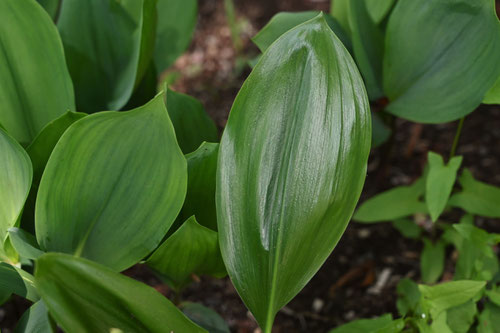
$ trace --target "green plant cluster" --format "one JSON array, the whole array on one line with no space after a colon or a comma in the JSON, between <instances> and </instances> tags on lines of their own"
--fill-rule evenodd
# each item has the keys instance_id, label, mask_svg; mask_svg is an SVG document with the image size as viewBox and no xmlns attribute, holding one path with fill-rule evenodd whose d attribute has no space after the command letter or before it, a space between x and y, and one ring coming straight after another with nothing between
<instances>
[{"instance_id":1,"label":"green plant cluster","mask_svg":"<svg viewBox=\"0 0 500 333\"><path fill-rule=\"evenodd\" d=\"M453 191L462 158L453 156L446 165L439 154L429 153L429 166L423 177L411 186L393 189L365 202L354 214L363 186L372 142L383 143L389 132L386 125L394 115L418 122L437 123L463 118L482 102L499 103L497 80L500 76L500 26L490 0L428 0L421 6L412 0L382 1L368 0L334 1L331 15L313 12L277 14L253 40L263 53L236 97L220 142L217 128L198 100L170 89L158 78L188 46L196 21L197 1L155 0L0 0L0 253L0 292L3 302L13 293L33 302L16 327L17 332L55 332L58 327L67 332L228 332L229 328L217 314L200 304L171 301L152 288L121 273L138 263L149 267L179 295L195 275L229 276L238 293L265 332L271 332L275 316L312 278L337 244L352 216L359 222L391 221L406 236L423 239L422 281L433 284L441 277L446 246L454 246L460 254L454 281L432 286L402 280L398 288L400 319L393 320L390 315L354 322L333 331L350 332L467 332L474 324L478 332L497 332L493 321L499 312L498 259L493 247L500 238L475 226L473 215L499 218L500 190L475 180L466 168L458 179L462 190ZM436 232L430 239L410 217L429 214ZM439 217L452 206L468 212L456 225L441 221ZM390 103L376 116L369 107L386 95Z\"/></svg>"}]
</instances>

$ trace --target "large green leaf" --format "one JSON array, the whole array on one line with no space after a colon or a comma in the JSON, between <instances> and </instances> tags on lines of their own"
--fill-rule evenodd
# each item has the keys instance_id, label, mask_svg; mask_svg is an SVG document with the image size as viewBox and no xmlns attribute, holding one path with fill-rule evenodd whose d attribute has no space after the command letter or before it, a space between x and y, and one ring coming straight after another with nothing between
<instances>
[{"instance_id":1,"label":"large green leaf","mask_svg":"<svg viewBox=\"0 0 500 333\"><path fill-rule=\"evenodd\" d=\"M62 45L56 28L44 9L33 0L1 0L0 5L0 28L1 34L0 45L0 121L5 129L17 140L24 144L29 144L38 133L47 123L61 115L69 109L75 109L74 103L73 86L66 65Z\"/></svg>"},{"instance_id":2,"label":"large green leaf","mask_svg":"<svg viewBox=\"0 0 500 333\"><path fill-rule=\"evenodd\" d=\"M161 245L151 256L148 260L147 264L167 279L170 285L179 290L186 286L190 281L191 274L201 275L205 274L217 277L222 277L226 275L226 271L220 253L218 242L217 232L200 225L193 216L183 223L181 227L176 231L165 241Z\"/></svg>"},{"instance_id":3,"label":"large green leaf","mask_svg":"<svg viewBox=\"0 0 500 333\"><path fill-rule=\"evenodd\" d=\"M196 151L186 155L188 170L188 181L186 198L182 209L178 217L183 222L195 214L197 220L200 224L217 231L217 224L215 198L217 164L219 144L204 142L200 146Z\"/></svg>"},{"instance_id":4,"label":"large green leaf","mask_svg":"<svg viewBox=\"0 0 500 333\"><path fill-rule=\"evenodd\" d=\"M0 266L0 290L9 292L14 293L31 301L35 302L39 300L39 296L36 288L34 284L34 279L32 275L21 269L17 267L11 265L1 261Z\"/></svg>"},{"instance_id":5,"label":"large green leaf","mask_svg":"<svg viewBox=\"0 0 500 333\"><path fill-rule=\"evenodd\" d=\"M424 194L425 186L423 177L410 186L402 186L396 187L381 193L363 202L354 215L353 220L364 223L371 223L395 220L401 218L417 213L425 213L427 210L425 203L421 202L419 198Z\"/></svg>"},{"instance_id":6,"label":"large green leaf","mask_svg":"<svg viewBox=\"0 0 500 333\"><path fill-rule=\"evenodd\" d=\"M22 147L11 137L0 128L0 258L5 257L4 249L4 245L7 235L7 230L11 227L15 226L18 221L30 189L32 178L32 166L29 157Z\"/></svg>"},{"instance_id":7,"label":"large green leaf","mask_svg":"<svg viewBox=\"0 0 500 333\"><path fill-rule=\"evenodd\" d=\"M165 108L162 94L144 106L128 112L103 112L86 117L70 126L58 142L48 162L40 184L35 210L37 239L43 250L70 253L74 253L107 265L116 270L122 270L134 264L154 249L165 235L181 208L185 196L187 176L186 162L176 142L174 131Z\"/></svg>"},{"instance_id":8,"label":"large green leaf","mask_svg":"<svg viewBox=\"0 0 500 333\"><path fill-rule=\"evenodd\" d=\"M92 112L104 110L117 110L124 106L130 97L136 84L142 77L152 56L154 42L156 1L152 0L89 0L85 1L63 1L60 9L60 13L57 25L63 42L69 70L75 86L76 101L79 111Z\"/></svg>"},{"instance_id":9,"label":"large green leaf","mask_svg":"<svg viewBox=\"0 0 500 333\"><path fill-rule=\"evenodd\" d=\"M303 12L281 12L273 16L269 22L261 29L257 35L252 38L252 40L263 53L272 43L289 30L317 16L320 12L316 11L305 11ZM327 14L323 14L329 26L332 30L342 42L349 51L352 48L351 41L338 22L334 18Z\"/></svg>"},{"instance_id":10,"label":"large green leaf","mask_svg":"<svg viewBox=\"0 0 500 333\"><path fill-rule=\"evenodd\" d=\"M361 78L351 57L321 15L290 30L269 47L244 84L235 100L220 146L216 197L220 243L224 260L232 281L243 300L266 332L270 332L276 312L296 295L316 272L338 242L352 214L364 181L371 136L369 106Z\"/></svg>"},{"instance_id":11,"label":"large green leaf","mask_svg":"<svg viewBox=\"0 0 500 333\"><path fill-rule=\"evenodd\" d=\"M475 180L471 172L467 169L465 169L459 179L459 181L462 187L462 191L454 195L450 198L449 203L451 206L458 207L469 213L482 216L494 218L500 218L500 188Z\"/></svg>"},{"instance_id":12,"label":"large green leaf","mask_svg":"<svg viewBox=\"0 0 500 333\"><path fill-rule=\"evenodd\" d=\"M174 332L207 332L193 323L187 318L166 298L152 288L146 285L111 270L94 262L64 254L50 253L41 257L36 261L35 278L37 288L50 313L66 332L110 332L112 328L127 332L149 332L153 333Z\"/></svg>"},{"instance_id":13,"label":"large green leaf","mask_svg":"<svg viewBox=\"0 0 500 333\"><path fill-rule=\"evenodd\" d=\"M167 110L174 126L177 140L184 154L190 153L194 151L200 146L203 141L212 142L218 141L217 129L214 122L205 111L203 106L199 101L192 97L184 94L179 93L167 88L166 99Z\"/></svg>"},{"instance_id":14,"label":"large green leaf","mask_svg":"<svg viewBox=\"0 0 500 333\"><path fill-rule=\"evenodd\" d=\"M177 57L181 55L189 45L196 25L197 17L197 0L186 0L182 1L176 0L158 0L157 5L157 9L158 21L156 35L156 41L154 55L154 61L159 74L173 64Z\"/></svg>"},{"instance_id":15,"label":"large green leaf","mask_svg":"<svg viewBox=\"0 0 500 333\"><path fill-rule=\"evenodd\" d=\"M456 180L456 175L462 161L462 156L455 156L445 165L442 157L434 152L429 152L428 157L429 171L426 180L425 200L433 222L435 222L444 210Z\"/></svg>"},{"instance_id":16,"label":"large green leaf","mask_svg":"<svg viewBox=\"0 0 500 333\"><path fill-rule=\"evenodd\" d=\"M483 101L483 103L488 104L500 104L500 76L496 81L493 87L490 88L490 89L487 93Z\"/></svg>"},{"instance_id":17,"label":"large green leaf","mask_svg":"<svg viewBox=\"0 0 500 333\"><path fill-rule=\"evenodd\" d=\"M383 80L385 92L391 101L387 110L395 115L414 121L429 123L448 122L462 117L475 109L500 75L500 62L498 58L500 51L500 25L494 9L494 0L429 0L423 1L399 0L391 14L387 28L385 47Z\"/></svg>"},{"instance_id":18,"label":"large green leaf","mask_svg":"<svg viewBox=\"0 0 500 333\"><path fill-rule=\"evenodd\" d=\"M35 303L27 310L26 310L16 326L14 333L50 333L54 332L47 309L44 303L40 300Z\"/></svg>"}]
</instances>

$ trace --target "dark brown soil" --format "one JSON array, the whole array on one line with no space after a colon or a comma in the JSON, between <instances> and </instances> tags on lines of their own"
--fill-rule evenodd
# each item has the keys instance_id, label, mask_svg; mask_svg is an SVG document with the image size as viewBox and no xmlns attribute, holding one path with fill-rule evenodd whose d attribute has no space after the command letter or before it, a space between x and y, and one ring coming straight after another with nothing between
<instances>
[{"instance_id":1,"label":"dark brown soil","mask_svg":"<svg viewBox=\"0 0 500 333\"><path fill-rule=\"evenodd\" d=\"M397 283L403 276L419 280L419 255L422 245L417 241L403 238L390 224L362 225L351 223L333 253L309 284L277 315L274 332L326 332L331 328L357 318L367 318L390 312L397 316L395 305ZM249 70L243 63L259 52L249 40L276 12L314 9L329 10L329 0L235 0L243 44L243 48L239 54L234 51L224 13L223 0L201 0L199 21L191 47L176 63L173 70L182 73L181 78L175 83L174 88L200 99L221 130L224 126L232 103ZM419 125L397 119L393 148L388 155L386 146L373 150L370 158L368 175L362 200L393 186L410 183L420 176L429 150L448 155L457 125L453 123L438 125ZM491 184L500 185L500 106L482 106L466 119L457 153L464 156L463 166L471 169L476 177ZM182 299L201 303L217 311L227 322L233 332L260 332L259 328L239 298L228 278L220 280L202 277L183 292ZM0 309L0 329L4 332L12 332L12 327L27 306L26 302L16 296ZM169 297L174 295L143 266L138 265L125 273L153 286ZM483 224L492 231L500 232L500 221L482 220ZM377 283L384 274L388 279L377 288ZM448 280L453 272L447 271L443 278ZM451 264L453 256L451 252L447 257Z\"/></svg>"}]
</instances>

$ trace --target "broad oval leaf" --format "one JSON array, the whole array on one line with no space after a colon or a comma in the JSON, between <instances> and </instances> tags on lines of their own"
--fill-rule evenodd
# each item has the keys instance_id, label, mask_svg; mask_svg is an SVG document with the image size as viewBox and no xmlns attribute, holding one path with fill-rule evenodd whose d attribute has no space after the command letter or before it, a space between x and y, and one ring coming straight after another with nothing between
<instances>
[{"instance_id":1,"label":"broad oval leaf","mask_svg":"<svg viewBox=\"0 0 500 333\"><path fill-rule=\"evenodd\" d=\"M109 266L116 270L122 270L131 266L153 250L160 242L180 210L185 196L187 172L185 159L176 142L174 132L161 94L144 106L128 112L103 112L86 117L74 123L63 135L54 149L41 180L35 211L37 241L43 250L77 254Z\"/></svg>"},{"instance_id":2,"label":"broad oval leaf","mask_svg":"<svg viewBox=\"0 0 500 333\"><path fill-rule=\"evenodd\" d=\"M385 92L391 101L387 109L390 113L409 120L427 123L437 123L455 120L473 111L481 102L486 93L492 86L500 74L500 62L498 58L500 51L500 25L494 9L494 0L429 0L423 1L399 0L391 14L387 28L385 47L383 80Z\"/></svg>"},{"instance_id":3,"label":"broad oval leaf","mask_svg":"<svg viewBox=\"0 0 500 333\"><path fill-rule=\"evenodd\" d=\"M0 41L0 79L0 121L2 125L15 139L24 144L29 144L46 124L61 115L69 109L75 110L73 87L66 65L61 41L56 28L48 15L41 6L37 4L35 0L1 0L0 5L0 30L2 34Z\"/></svg>"},{"instance_id":4,"label":"broad oval leaf","mask_svg":"<svg viewBox=\"0 0 500 333\"><path fill-rule=\"evenodd\" d=\"M218 141L217 129L215 124L205 111L203 105L196 99L190 96L180 93L174 91L167 87L166 100L167 109L174 127L178 143L185 155L196 150L204 141L213 142Z\"/></svg>"},{"instance_id":5,"label":"broad oval leaf","mask_svg":"<svg viewBox=\"0 0 500 333\"><path fill-rule=\"evenodd\" d=\"M183 223L180 228L173 233L167 240L163 242L147 261L147 264L167 280L171 286L178 290L180 290L188 284L192 274L196 274L200 275L205 274L217 277L224 277L226 272L219 249L217 232L200 225L193 216Z\"/></svg>"},{"instance_id":6,"label":"broad oval leaf","mask_svg":"<svg viewBox=\"0 0 500 333\"><path fill-rule=\"evenodd\" d=\"M134 88L141 78L149 64L152 54L155 29L155 0L130 0L116 1L88 0L86 1L62 1L57 25L63 42L69 71L75 85L76 102L79 110L89 113L104 110L117 110L124 106L132 94Z\"/></svg>"},{"instance_id":7,"label":"broad oval leaf","mask_svg":"<svg viewBox=\"0 0 500 333\"><path fill-rule=\"evenodd\" d=\"M233 283L243 300L266 332L270 331L276 312L294 297L317 271L339 240L351 216L363 185L371 136L369 106L362 80L351 57L321 15L289 31L269 47L244 84L235 100L220 146L216 195L219 235L223 258Z\"/></svg>"},{"instance_id":8,"label":"broad oval leaf","mask_svg":"<svg viewBox=\"0 0 500 333\"><path fill-rule=\"evenodd\" d=\"M54 318L66 332L110 332L112 328L118 329L124 332L149 332L153 333L172 332L206 332L188 319L166 298L151 287L115 272L94 262L64 254L50 253L41 257L36 261L35 274L36 285L45 304Z\"/></svg>"},{"instance_id":9,"label":"broad oval leaf","mask_svg":"<svg viewBox=\"0 0 500 333\"><path fill-rule=\"evenodd\" d=\"M189 45L196 26L198 10L197 0L158 0L156 5L158 18L154 55L154 62L159 73L163 71L173 64L177 57L181 55Z\"/></svg>"},{"instance_id":10,"label":"broad oval leaf","mask_svg":"<svg viewBox=\"0 0 500 333\"><path fill-rule=\"evenodd\" d=\"M8 229L16 225L18 221L30 189L32 178L32 166L29 157L22 147L11 137L0 128L0 258L5 256L4 243L8 234Z\"/></svg>"}]
</instances>

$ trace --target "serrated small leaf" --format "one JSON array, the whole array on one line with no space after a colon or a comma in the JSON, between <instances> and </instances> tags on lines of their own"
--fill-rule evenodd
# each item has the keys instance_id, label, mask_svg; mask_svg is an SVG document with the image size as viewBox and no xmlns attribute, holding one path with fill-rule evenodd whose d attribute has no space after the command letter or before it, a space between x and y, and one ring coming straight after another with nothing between
<instances>
[{"instance_id":1,"label":"serrated small leaf","mask_svg":"<svg viewBox=\"0 0 500 333\"><path fill-rule=\"evenodd\" d=\"M18 252L21 257L28 259L36 259L41 256L44 252L40 250L37 242L34 236L23 230L18 228L9 228L9 234L10 240L14 249Z\"/></svg>"},{"instance_id":2,"label":"serrated small leaf","mask_svg":"<svg viewBox=\"0 0 500 333\"><path fill-rule=\"evenodd\" d=\"M444 210L452 190L455 183L457 173L462 161L462 157L458 156L454 157L445 165L442 157L434 152L428 152L428 159L429 171L427 175L426 182L425 200L433 222L437 220Z\"/></svg>"},{"instance_id":3,"label":"serrated small leaf","mask_svg":"<svg viewBox=\"0 0 500 333\"><path fill-rule=\"evenodd\" d=\"M222 254L231 279L243 300L266 332L270 331L277 311L292 299L314 275L338 242L352 214L364 181L371 136L368 101L360 75L352 59L345 48L332 31L321 15L288 31L268 48L242 87L233 105L220 145L216 195L219 235Z\"/></svg>"},{"instance_id":4,"label":"serrated small leaf","mask_svg":"<svg viewBox=\"0 0 500 333\"><path fill-rule=\"evenodd\" d=\"M35 210L37 239L42 250L77 254L99 262L119 271L132 266L158 246L180 210L185 196L187 176L186 161L177 144L173 128L164 105L161 93L147 105L127 112L102 112L88 116L70 126L58 142L48 162L40 184Z\"/></svg>"},{"instance_id":5,"label":"serrated small leaf","mask_svg":"<svg viewBox=\"0 0 500 333\"><path fill-rule=\"evenodd\" d=\"M500 188L475 180L472 174L468 169L464 169L461 176L459 178L459 182L462 187L462 191L453 195L448 202L451 206L460 208L471 214L487 217L496 218L500 218Z\"/></svg>"},{"instance_id":6,"label":"serrated small leaf","mask_svg":"<svg viewBox=\"0 0 500 333\"><path fill-rule=\"evenodd\" d=\"M221 278L225 276L226 272L219 249L217 232L200 225L193 216L186 221L166 240L153 253L147 261L147 264L167 280L169 284L177 290L184 288L189 282L192 274L203 275L210 275Z\"/></svg>"},{"instance_id":7,"label":"serrated small leaf","mask_svg":"<svg viewBox=\"0 0 500 333\"><path fill-rule=\"evenodd\" d=\"M204 141L211 142L217 142L218 138L217 129L214 122L205 111L203 106L199 101L192 97L184 94L179 93L167 88L166 99L166 104L169 115L174 127L178 143L184 154L190 153L196 150Z\"/></svg>"},{"instance_id":8,"label":"serrated small leaf","mask_svg":"<svg viewBox=\"0 0 500 333\"><path fill-rule=\"evenodd\" d=\"M421 255L420 262L422 282L430 284L435 283L441 276L444 270L445 258L445 242L439 241L434 245L428 238L424 238L424 247Z\"/></svg>"},{"instance_id":9,"label":"serrated small leaf","mask_svg":"<svg viewBox=\"0 0 500 333\"><path fill-rule=\"evenodd\" d=\"M206 332L188 319L166 298L151 287L115 272L110 269L91 261L64 254L51 253L44 255L37 260L35 270L36 285L45 304L53 317L66 332L109 332L113 328L128 332Z\"/></svg>"},{"instance_id":10,"label":"serrated small leaf","mask_svg":"<svg viewBox=\"0 0 500 333\"><path fill-rule=\"evenodd\" d=\"M47 309L45 305L41 299L35 303L28 309L24 313L20 319L13 333L50 333L54 332L50 320L49 314Z\"/></svg>"},{"instance_id":11,"label":"serrated small leaf","mask_svg":"<svg viewBox=\"0 0 500 333\"><path fill-rule=\"evenodd\" d=\"M16 294L29 300L35 302L39 300L39 296L36 288L34 284L34 279L32 275L25 271L17 267L11 265L4 262L0 262L0 290Z\"/></svg>"}]
</instances>

